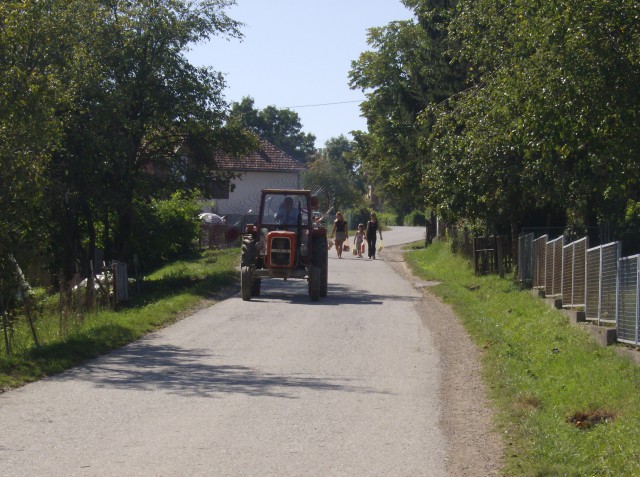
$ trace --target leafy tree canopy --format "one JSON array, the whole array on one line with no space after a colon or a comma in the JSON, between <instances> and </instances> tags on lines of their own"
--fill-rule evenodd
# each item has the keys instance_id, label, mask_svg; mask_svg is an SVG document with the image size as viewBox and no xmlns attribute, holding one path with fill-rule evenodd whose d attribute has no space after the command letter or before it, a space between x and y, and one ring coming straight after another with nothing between
<instances>
[{"instance_id":1,"label":"leafy tree canopy","mask_svg":"<svg viewBox=\"0 0 640 477\"><path fill-rule=\"evenodd\" d=\"M624 213L626 200L638 196L637 181L631 171L636 167L638 154L638 104L640 97L637 87L640 72L636 44L640 34L637 19L637 2L631 0L611 3L604 0L502 3L464 0L459 2L459 13L451 23L449 33L459 47L454 54L469 65L473 80L472 87L429 112L438 119L429 143L435 159L428 173L431 188L455 215L479 214L479 207L496 220L522 220L530 208L564 210L574 224L593 225L600 220L612 219Z\"/></svg>"},{"instance_id":2,"label":"leafy tree canopy","mask_svg":"<svg viewBox=\"0 0 640 477\"><path fill-rule=\"evenodd\" d=\"M231 120L237 121L275 146L283 150L296 159L304 163L308 162L315 152L315 136L311 134L302 132L302 126L298 113L289 109L280 109L273 106L268 106L262 110L255 109L253 97L244 97L240 103L233 103L230 114Z\"/></svg>"},{"instance_id":3,"label":"leafy tree canopy","mask_svg":"<svg viewBox=\"0 0 640 477\"><path fill-rule=\"evenodd\" d=\"M424 204L423 176L424 154L420 149L421 138L428 133L429 125L419 123L417 118L427 105L441 101L461 88L464 77L464 73L456 62L452 62L446 53L448 44L447 27L451 2L404 2L408 6L413 7L417 15L416 21L393 22L384 27L370 28L367 40L372 49L361 54L357 61L353 61L350 73L350 87L364 91L368 99L362 105L362 113L367 119L368 133L357 132L355 136L358 152L371 183L380 188L382 193L400 210L412 210L417 203Z\"/></svg>"},{"instance_id":4,"label":"leafy tree canopy","mask_svg":"<svg viewBox=\"0 0 640 477\"><path fill-rule=\"evenodd\" d=\"M2 157L0 206L11 213L0 218L0 241L12 236L10 245L2 244L3 257L11 244L25 244L20 239L35 236L36 231L45 230L45 247L55 258L54 265L71 267L76 259L86 264L99 240L108 258L129 259L132 251L128 249L132 231L132 205L134 200L149 203L152 198L164 198L177 189L195 189L199 184L188 179L206 176L186 172L181 147L188 145L203 150L219 142L228 143L235 134L223 131L226 105L222 99L223 77L211 69L193 67L184 55L190 44L218 35L239 36L239 25L223 12L233 1L142 0L137 2L87 0L11 1L0 4L0 153Z\"/></svg>"},{"instance_id":5,"label":"leafy tree canopy","mask_svg":"<svg viewBox=\"0 0 640 477\"><path fill-rule=\"evenodd\" d=\"M341 134L341 136L329 139L325 144L325 148L321 149L309 165L309 170L303 177L304 185L321 199L321 208L327 210L333 207L334 211L341 209L354 207L362 205L364 193L364 186L359 171L359 166L354 151L354 143Z\"/></svg>"},{"instance_id":6,"label":"leafy tree canopy","mask_svg":"<svg viewBox=\"0 0 640 477\"><path fill-rule=\"evenodd\" d=\"M366 92L367 99L362 108L370 132L355 134L356 148L369 181L381 185L388 198L424 197L428 204L437 207L442 217L481 220L490 230L516 229L523 220L542 211L551 216L567 217L572 225L586 227L607 220L617 224L634 222L640 190L636 173L639 154L638 117L640 66L637 45L640 34L637 1L573 0L498 2L487 0L404 0L416 15L415 21L394 23L369 30L370 51L364 52L352 66L350 85Z\"/></svg>"}]
</instances>

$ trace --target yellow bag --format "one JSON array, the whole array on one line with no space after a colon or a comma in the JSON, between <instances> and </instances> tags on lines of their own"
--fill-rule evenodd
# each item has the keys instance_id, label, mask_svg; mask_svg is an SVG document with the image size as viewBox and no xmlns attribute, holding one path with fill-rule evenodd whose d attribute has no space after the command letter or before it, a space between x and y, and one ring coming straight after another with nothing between
<instances>
[{"instance_id":1,"label":"yellow bag","mask_svg":"<svg viewBox=\"0 0 640 477\"><path fill-rule=\"evenodd\" d=\"M354 256L358 254L356 253L358 253L356 248L353 248L352 251L352 253Z\"/></svg>"},{"instance_id":2,"label":"yellow bag","mask_svg":"<svg viewBox=\"0 0 640 477\"><path fill-rule=\"evenodd\" d=\"M378 253L381 253L383 249L384 245L383 241L381 240L380 240L378 249Z\"/></svg>"}]
</instances>

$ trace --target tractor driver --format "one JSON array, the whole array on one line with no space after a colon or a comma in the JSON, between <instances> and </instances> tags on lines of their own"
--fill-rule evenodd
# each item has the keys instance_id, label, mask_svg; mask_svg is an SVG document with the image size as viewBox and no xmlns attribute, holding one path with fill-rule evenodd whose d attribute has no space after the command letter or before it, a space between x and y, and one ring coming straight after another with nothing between
<instances>
[{"instance_id":1,"label":"tractor driver","mask_svg":"<svg viewBox=\"0 0 640 477\"><path fill-rule=\"evenodd\" d=\"M294 207L294 202L292 197L286 197L280 206L275 216L276 222L282 225L293 225L297 224L298 218L298 209Z\"/></svg>"}]
</instances>

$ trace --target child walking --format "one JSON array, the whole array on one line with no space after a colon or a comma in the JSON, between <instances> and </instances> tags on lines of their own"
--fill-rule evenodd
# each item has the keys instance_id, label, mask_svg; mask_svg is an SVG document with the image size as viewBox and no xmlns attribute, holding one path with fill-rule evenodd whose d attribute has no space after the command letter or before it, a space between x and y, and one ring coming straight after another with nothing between
<instances>
[{"instance_id":1,"label":"child walking","mask_svg":"<svg viewBox=\"0 0 640 477\"><path fill-rule=\"evenodd\" d=\"M365 233L364 226L361 222L358 226L358 229L354 237L354 242L357 252L358 258L362 258L362 249L365 238Z\"/></svg>"}]
</instances>

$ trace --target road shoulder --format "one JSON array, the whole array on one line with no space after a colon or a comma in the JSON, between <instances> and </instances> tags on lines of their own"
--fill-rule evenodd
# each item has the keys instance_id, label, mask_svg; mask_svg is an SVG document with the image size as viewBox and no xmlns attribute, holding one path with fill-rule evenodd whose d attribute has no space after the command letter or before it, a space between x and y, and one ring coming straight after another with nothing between
<instances>
[{"instance_id":1,"label":"road shoulder","mask_svg":"<svg viewBox=\"0 0 640 477\"><path fill-rule=\"evenodd\" d=\"M431 334L442 364L442 380L439 391L442 404L440 423L441 429L447 440L447 473L452 476L481 477L500 475L504 446L494 424L494 412L490 405L486 386L482 378L481 351L470 339L463 326L450 307L443 303L429 291L429 284L421 281L413 275L403 258L404 251L400 245L386 249L384 258L397 272L405 277L416 288L422 290L422 298L416 306L423 322Z\"/></svg>"}]
</instances>

